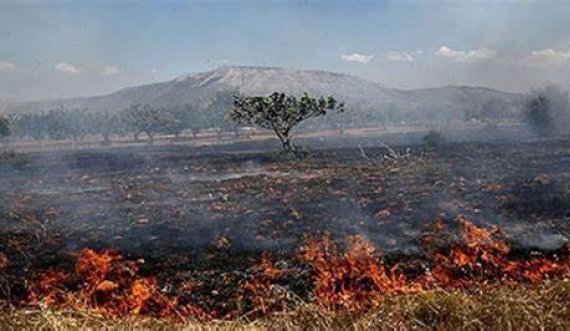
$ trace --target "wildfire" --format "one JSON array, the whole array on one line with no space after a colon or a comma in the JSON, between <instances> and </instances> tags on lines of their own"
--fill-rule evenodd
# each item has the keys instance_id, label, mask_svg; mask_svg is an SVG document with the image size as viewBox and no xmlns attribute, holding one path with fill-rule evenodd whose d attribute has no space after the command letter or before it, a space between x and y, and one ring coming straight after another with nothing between
<instances>
[{"instance_id":1,"label":"wildfire","mask_svg":"<svg viewBox=\"0 0 570 331\"><path fill-rule=\"evenodd\" d=\"M382 256L367 239L362 236L351 236L347 238L347 248L345 254L341 253L330 237L327 235L319 241L311 241L301 249L300 257L303 262L309 263L314 270L314 294L317 300L323 305L335 308L344 308L350 310L362 310L380 303L385 292L407 292L419 290L418 286L407 283L404 274L398 272L398 265L388 269L383 262Z\"/></svg>"},{"instance_id":2,"label":"wildfire","mask_svg":"<svg viewBox=\"0 0 570 331\"><path fill-rule=\"evenodd\" d=\"M74 270L70 271L52 269L43 273L39 279L29 284L29 301L33 304L44 303L49 307L99 311L103 316L116 317L130 315L138 315L173 318L183 316L201 319L222 318L257 317L289 308L290 304L287 282L292 279L307 286L311 294L309 300L329 308L353 311L362 311L380 305L387 294L405 294L428 290L435 287L454 288L492 282L509 284L536 283L548 278L570 276L570 250L562 251L560 256L538 256L522 259L516 257L503 233L496 227L480 228L464 217L457 217L456 222L459 229L454 240L443 245L434 243L435 237L451 231L443 222L436 223L435 232L425 235L423 261L427 268L419 268L404 262L388 265L380 251L362 235L350 236L340 243L335 242L330 235L308 241L299 249L294 269L280 268L271 255L263 254L258 263L245 274L223 275L215 286L205 281L184 281L176 293L167 294L160 289L158 278L139 276L139 263L127 260L120 254L112 250L96 251L87 248L79 254ZM168 284L168 278L161 283Z\"/></svg>"},{"instance_id":3,"label":"wildfire","mask_svg":"<svg viewBox=\"0 0 570 331\"><path fill-rule=\"evenodd\" d=\"M386 293L410 293L429 289L434 287L451 288L464 287L480 283L499 282L514 284L521 282L536 283L549 278L570 276L570 250L559 257L536 257L526 260L520 260L510 255L511 248L499 227L482 228L475 225L467 218L460 216L455 220L459 227L458 241L446 244L442 247L431 248L431 241L448 228L441 222L436 222L435 233L428 234L424 242L425 250L424 254L430 269L417 271L411 277L407 277L400 271L402 264L387 267L380 254L370 242L360 235L347 238L347 249L342 253L327 234L319 240L311 241L302 248L300 255L301 260L310 264L314 271L314 294L318 302L329 307L353 310L365 309L379 304Z\"/></svg>"},{"instance_id":4,"label":"wildfire","mask_svg":"<svg viewBox=\"0 0 570 331\"><path fill-rule=\"evenodd\" d=\"M471 221L461 215L456 220L460 227L460 241L443 248L426 250L427 257L432 260L432 269L429 277L424 277L423 282L430 281L444 287L462 287L478 282L528 282L535 283L548 278L566 276L570 274L570 254L564 254L560 257L550 257L540 256L525 260L517 259L511 255L511 247L498 227L486 229L475 226ZM438 231L446 231L445 227L440 226Z\"/></svg>"},{"instance_id":5,"label":"wildfire","mask_svg":"<svg viewBox=\"0 0 570 331\"><path fill-rule=\"evenodd\" d=\"M0 271L6 268L10 265L10 262L8 258L4 253L0 252Z\"/></svg>"},{"instance_id":6,"label":"wildfire","mask_svg":"<svg viewBox=\"0 0 570 331\"><path fill-rule=\"evenodd\" d=\"M80 254L73 272L66 272L59 270L50 270L43 274L38 282L30 286L30 301L37 304L42 300L49 306L87 310L93 309L107 316L115 317L129 314L136 315L151 313L157 316L169 316L176 305L176 300L170 299L163 295L158 288L156 279L149 277L144 278L137 276L139 266L131 261L125 261L121 255L111 250L104 250L100 252L85 248Z\"/></svg>"},{"instance_id":7,"label":"wildfire","mask_svg":"<svg viewBox=\"0 0 570 331\"><path fill-rule=\"evenodd\" d=\"M243 305L247 305L248 314L266 315L270 311L281 310L286 307L286 300L283 300L286 294L278 287L274 286L283 275L283 271L276 267L269 254L263 254L259 263L251 278L244 281L238 288L236 299Z\"/></svg>"}]
</instances>

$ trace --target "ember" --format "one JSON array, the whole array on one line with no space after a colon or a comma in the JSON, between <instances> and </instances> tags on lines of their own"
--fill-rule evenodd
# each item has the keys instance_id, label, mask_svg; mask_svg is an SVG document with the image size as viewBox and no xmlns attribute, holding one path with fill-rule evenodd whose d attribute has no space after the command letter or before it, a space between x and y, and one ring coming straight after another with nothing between
<instances>
[{"instance_id":1,"label":"ember","mask_svg":"<svg viewBox=\"0 0 570 331\"><path fill-rule=\"evenodd\" d=\"M10 262L8 258L4 253L0 252L0 272L3 269L7 268L9 266Z\"/></svg>"}]
</instances>

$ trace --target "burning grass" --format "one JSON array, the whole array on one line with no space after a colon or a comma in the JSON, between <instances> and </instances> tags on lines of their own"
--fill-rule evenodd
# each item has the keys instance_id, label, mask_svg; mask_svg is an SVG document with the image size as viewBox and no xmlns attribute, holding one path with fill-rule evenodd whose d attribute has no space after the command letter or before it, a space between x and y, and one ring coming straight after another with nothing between
<instances>
[{"instance_id":1,"label":"burning grass","mask_svg":"<svg viewBox=\"0 0 570 331\"><path fill-rule=\"evenodd\" d=\"M294 256L282 261L268 254L261 255L259 261L242 274L223 273L205 278L171 279L140 273L141 261L131 260L112 250L97 251L90 249L81 250L73 269L53 268L28 281L26 301L17 303L22 308L8 313L22 316L27 310L40 321L72 327L82 319L97 326L98 321L123 319L119 324L151 325L164 322L191 325L189 321L205 323L220 323L229 327L246 326L289 326L428 327L479 327L518 325L530 327L569 325L570 291L570 251L568 247L546 254L524 254L514 251L500 229L478 227L461 215L448 224L439 221L423 238L424 253L414 261L391 262L363 236L350 236L339 242L327 235L307 242L299 248Z\"/></svg>"},{"instance_id":2,"label":"burning grass","mask_svg":"<svg viewBox=\"0 0 570 331\"><path fill-rule=\"evenodd\" d=\"M49 307L66 309L71 308L79 311L96 310L105 316L114 317L129 315L138 315L151 313L159 318L171 315L177 302L173 299L168 298L159 291L157 280L152 277L141 277L137 275L138 267L137 263L132 261L125 261L120 254L111 250L104 250L100 252L85 248L80 254L74 269L72 272L52 269L47 271L41 276L39 281L31 284L29 291L29 302L34 305L44 304Z\"/></svg>"},{"instance_id":3,"label":"burning grass","mask_svg":"<svg viewBox=\"0 0 570 331\"><path fill-rule=\"evenodd\" d=\"M356 315L330 310L316 304L305 304L286 312L273 313L255 321L245 320L224 321L214 320L205 322L187 318L174 321L166 319L131 317L118 319L111 319L91 311L54 310L49 308L8 310L0 315L0 325L4 328L36 328L61 330L83 328L114 328L119 329L146 328L150 329L165 328L185 329L212 328L225 330L254 329L304 329L308 328L329 329L419 329L431 328L438 329L564 329L570 327L570 283L566 281L546 281L537 285L529 286L480 285L470 289L443 290L439 289L404 295L396 295L388 294L381 305L363 314Z\"/></svg>"}]
</instances>

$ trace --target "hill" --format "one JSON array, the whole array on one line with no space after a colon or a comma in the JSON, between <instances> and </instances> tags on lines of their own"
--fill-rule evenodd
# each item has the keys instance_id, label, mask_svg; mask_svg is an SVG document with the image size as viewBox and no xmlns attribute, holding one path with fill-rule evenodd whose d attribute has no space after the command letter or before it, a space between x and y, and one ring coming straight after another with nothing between
<instances>
[{"instance_id":1,"label":"hill","mask_svg":"<svg viewBox=\"0 0 570 331\"><path fill-rule=\"evenodd\" d=\"M276 91L299 94L305 91L317 95L333 94L336 98L345 102L348 108L358 110L358 117L376 118L380 115L384 118L413 118L428 119L432 117L459 118L479 112L485 104L494 103L500 104L502 116L514 116L517 112L523 96L482 87L448 86L433 88L409 90L403 90L392 88L351 75L321 71L305 71L271 67L225 66L211 71L194 74L183 75L168 81L126 88L107 95L9 104L5 111L11 113L47 111L61 106L68 109L86 109L90 111L120 111L134 104L149 104L156 107L176 105L188 103L203 108L219 93L233 93L238 92L251 95L266 94Z\"/></svg>"}]
</instances>

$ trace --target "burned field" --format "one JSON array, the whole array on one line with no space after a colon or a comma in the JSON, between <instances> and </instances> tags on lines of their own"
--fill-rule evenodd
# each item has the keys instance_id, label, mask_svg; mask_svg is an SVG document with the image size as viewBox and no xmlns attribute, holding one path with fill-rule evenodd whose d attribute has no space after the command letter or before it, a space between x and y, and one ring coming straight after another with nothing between
<instances>
[{"instance_id":1,"label":"burned field","mask_svg":"<svg viewBox=\"0 0 570 331\"><path fill-rule=\"evenodd\" d=\"M109 149L101 151L32 153L13 158L0 165L0 272L1 276L0 301L20 307L45 305L58 309L92 309L108 317L139 315L161 318L193 317L200 320L245 318L253 319L278 311L295 309L302 302L357 313L377 307L394 294L407 295L440 289L452 290L492 284L511 286L534 286L550 279L566 279L570 274L570 225L570 144L562 140L525 143L485 144L471 143L453 144L429 150L416 146L395 148L352 148L316 151L304 159L288 159L263 151L255 151L259 146L243 144L234 154L217 147L195 148L184 146Z\"/></svg>"}]
</instances>

